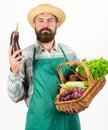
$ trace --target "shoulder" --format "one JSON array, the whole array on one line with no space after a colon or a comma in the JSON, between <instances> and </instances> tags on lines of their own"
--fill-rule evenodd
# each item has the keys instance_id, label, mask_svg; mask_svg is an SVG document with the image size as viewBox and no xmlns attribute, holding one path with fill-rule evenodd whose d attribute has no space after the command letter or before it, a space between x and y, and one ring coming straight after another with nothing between
<instances>
[{"instance_id":1,"label":"shoulder","mask_svg":"<svg viewBox=\"0 0 108 130\"><path fill-rule=\"evenodd\" d=\"M70 46L65 44L59 43L59 45L63 50L66 54L71 53L75 53L75 52Z\"/></svg>"},{"instance_id":2,"label":"shoulder","mask_svg":"<svg viewBox=\"0 0 108 130\"><path fill-rule=\"evenodd\" d=\"M64 44L62 43L58 43L60 46L65 48L69 48L69 45Z\"/></svg>"},{"instance_id":3,"label":"shoulder","mask_svg":"<svg viewBox=\"0 0 108 130\"><path fill-rule=\"evenodd\" d=\"M22 50L22 54L23 54L25 58L29 58L33 56L33 52L34 48L35 45L33 44L28 46Z\"/></svg>"},{"instance_id":4,"label":"shoulder","mask_svg":"<svg viewBox=\"0 0 108 130\"><path fill-rule=\"evenodd\" d=\"M28 46L22 50L23 52L24 53L33 51L33 50L35 46L34 44Z\"/></svg>"},{"instance_id":5,"label":"shoulder","mask_svg":"<svg viewBox=\"0 0 108 130\"><path fill-rule=\"evenodd\" d=\"M65 53L69 61L74 60L79 60L77 53L73 50L71 46L64 44L60 43L59 45Z\"/></svg>"}]
</instances>

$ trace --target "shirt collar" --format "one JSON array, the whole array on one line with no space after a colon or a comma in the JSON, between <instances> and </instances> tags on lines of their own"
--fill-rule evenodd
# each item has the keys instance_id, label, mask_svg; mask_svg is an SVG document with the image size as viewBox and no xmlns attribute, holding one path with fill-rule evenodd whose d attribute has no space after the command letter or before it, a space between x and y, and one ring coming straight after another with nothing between
<instances>
[{"instance_id":1,"label":"shirt collar","mask_svg":"<svg viewBox=\"0 0 108 130\"><path fill-rule=\"evenodd\" d=\"M44 51L46 50L37 42L39 41L36 41L35 44L36 49L38 52L39 53L43 52ZM59 51L59 48L58 43L55 42L55 43L52 49L51 50Z\"/></svg>"}]
</instances>

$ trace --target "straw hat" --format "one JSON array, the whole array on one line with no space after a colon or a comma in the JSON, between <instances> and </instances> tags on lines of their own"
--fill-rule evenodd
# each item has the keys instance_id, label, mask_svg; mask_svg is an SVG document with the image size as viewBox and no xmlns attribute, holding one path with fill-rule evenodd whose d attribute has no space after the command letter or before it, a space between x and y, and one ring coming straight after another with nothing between
<instances>
[{"instance_id":1,"label":"straw hat","mask_svg":"<svg viewBox=\"0 0 108 130\"><path fill-rule=\"evenodd\" d=\"M40 5L36 7L35 7L29 11L28 16L28 20L31 26L33 27L33 21L36 16L43 13L49 13L55 15L57 17L59 24L59 26L63 23L66 17L66 16L63 10L61 10L61 9L50 4L42 4Z\"/></svg>"}]
</instances>

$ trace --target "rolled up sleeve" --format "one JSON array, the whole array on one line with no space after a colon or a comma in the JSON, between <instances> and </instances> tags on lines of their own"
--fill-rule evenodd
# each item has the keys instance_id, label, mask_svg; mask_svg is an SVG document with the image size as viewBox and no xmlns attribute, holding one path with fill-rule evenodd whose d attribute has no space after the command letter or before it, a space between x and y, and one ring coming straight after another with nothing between
<instances>
[{"instance_id":1,"label":"rolled up sleeve","mask_svg":"<svg viewBox=\"0 0 108 130\"><path fill-rule=\"evenodd\" d=\"M23 100L25 92L24 89L24 84L23 86L24 82L24 72L21 70L23 70L23 66L20 67L20 72L16 74L12 72L11 73L11 69L8 76L7 87L8 87L7 91L8 89L8 94L11 99L15 102L17 102Z\"/></svg>"}]
</instances>

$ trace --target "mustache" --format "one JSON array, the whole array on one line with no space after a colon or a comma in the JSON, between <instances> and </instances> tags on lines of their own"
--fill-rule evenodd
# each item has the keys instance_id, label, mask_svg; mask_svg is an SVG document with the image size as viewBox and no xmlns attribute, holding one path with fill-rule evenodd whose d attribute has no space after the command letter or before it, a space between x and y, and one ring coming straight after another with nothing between
<instances>
[{"instance_id":1,"label":"mustache","mask_svg":"<svg viewBox=\"0 0 108 130\"><path fill-rule=\"evenodd\" d=\"M53 32L48 28L43 28L39 31L40 33L45 30L46 30L50 32Z\"/></svg>"}]
</instances>

